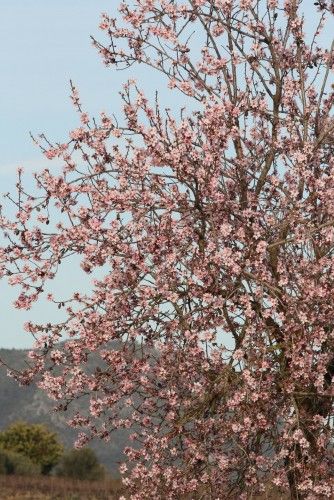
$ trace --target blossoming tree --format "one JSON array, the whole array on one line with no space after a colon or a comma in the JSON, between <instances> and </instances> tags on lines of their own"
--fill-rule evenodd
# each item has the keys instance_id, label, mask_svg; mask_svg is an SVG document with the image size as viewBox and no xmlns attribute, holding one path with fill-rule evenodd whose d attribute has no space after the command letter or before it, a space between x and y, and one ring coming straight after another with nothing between
<instances>
[{"instance_id":1,"label":"blossoming tree","mask_svg":"<svg viewBox=\"0 0 334 500\"><path fill-rule=\"evenodd\" d=\"M64 322L40 325L27 322L24 327L36 337L36 349L30 353L30 367L22 373L12 373L24 384L34 380L66 410L74 399L89 395L87 413L74 415L70 423L80 428L79 445L94 437L109 440L115 428L130 428L133 445L126 448L121 471L132 499L247 498L274 487L296 498L334 498L333 474L334 316L333 288L334 276L334 201L333 45L325 46L322 30L333 21L333 2L292 0L135 0L121 3L116 19L103 13L100 28L106 33L106 44L93 40L106 65L121 69L141 63L160 73L171 90L184 93L185 110L162 109L157 98L152 104L132 80L123 87L124 123L102 112L98 122L83 111L76 88L72 86L72 99L82 123L64 144L52 144L43 137L38 141L48 160L56 157L64 163L60 176L47 169L35 175L38 193L28 194L19 172L16 220L10 218L3 207L0 223L9 242L0 251L1 275L20 288L15 307L29 310L67 257L74 254L85 273L95 275L90 295L78 292L67 298L47 297L67 313ZM100 360L92 373L84 369L91 355Z\"/></svg>"}]
</instances>

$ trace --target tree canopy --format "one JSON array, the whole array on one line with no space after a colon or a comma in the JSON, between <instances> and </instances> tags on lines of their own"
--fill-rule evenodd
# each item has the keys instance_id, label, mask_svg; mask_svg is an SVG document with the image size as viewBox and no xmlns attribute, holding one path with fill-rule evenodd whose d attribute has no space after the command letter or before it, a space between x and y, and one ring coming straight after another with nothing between
<instances>
[{"instance_id":1,"label":"tree canopy","mask_svg":"<svg viewBox=\"0 0 334 500\"><path fill-rule=\"evenodd\" d=\"M31 424L19 421L12 424L6 429L0 432L0 447L9 451L15 452L28 458L33 464L38 465L43 473L48 473L58 461L63 451L63 446L59 441L55 433L51 432L42 424Z\"/></svg>"},{"instance_id":2,"label":"tree canopy","mask_svg":"<svg viewBox=\"0 0 334 500\"><path fill-rule=\"evenodd\" d=\"M59 476L82 480L100 480L104 478L105 472L104 468L99 462L96 455L92 449L88 448L83 448L79 449L73 449L65 452L56 468L56 474Z\"/></svg>"}]
</instances>

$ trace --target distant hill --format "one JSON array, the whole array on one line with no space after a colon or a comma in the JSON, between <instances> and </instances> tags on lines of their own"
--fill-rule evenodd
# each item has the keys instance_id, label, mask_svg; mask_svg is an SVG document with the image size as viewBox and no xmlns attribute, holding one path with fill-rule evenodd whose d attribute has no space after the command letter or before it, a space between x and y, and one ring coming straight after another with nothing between
<instances>
[{"instance_id":1,"label":"distant hill","mask_svg":"<svg viewBox=\"0 0 334 500\"><path fill-rule=\"evenodd\" d=\"M55 402L49 399L44 392L39 389L34 385L26 387L20 387L17 382L7 376L5 367L0 367L0 430L4 429L11 423L18 420L22 420L32 423L43 423L58 434L64 445L69 448L73 446L77 433L77 429L72 429L66 424L66 420L71 416L61 413L54 413L53 409ZM118 462L122 461L122 451L127 443L128 431L116 431L109 443L105 443L101 441L90 442L89 445L96 453L99 459L107 468L110 473L115 476L118 475ZM0 349L0 359L4 360L8 366L18 369L25 367L26 350L8 349ZM78 400L76 407L78 410L83 403Z\"/></svg>"}]
</instances>

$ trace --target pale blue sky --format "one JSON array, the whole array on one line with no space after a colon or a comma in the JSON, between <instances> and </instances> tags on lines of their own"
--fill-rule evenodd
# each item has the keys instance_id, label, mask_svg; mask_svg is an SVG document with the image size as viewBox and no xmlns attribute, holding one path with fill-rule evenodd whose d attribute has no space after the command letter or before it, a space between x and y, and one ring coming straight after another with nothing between
<instances>
[{"instance_id":1,"label":"pale blue sky","mask_svg":"<svg viewBox=\"0 0 334 500\"><path fill-rule=\"evenodd\" d=\"M79 120L69 98L71 78L79 90L84 107L90 114L95 115L102 111L119 114L121 110L121 102L118 93L127 78L136 78L147 94L153 97L156 89L162 92L162 98L167 106L169 95L158 76L146 68L139 74L138 69L118 72L105 67L90 40L90 34L103 41L104 34L98 28L101 12L116 13L119 0L0 0L0 65L1 69L0 88L0 195L15 188L17 166L22 165L25 170L25 185L33 189L32 172L55 165L46 160L30 138L29 131L36 135L42 132L53 141L65 142L71 129L78 126ZM10 287L3 280L0 284L0 347L30 347L33 342L32 337L23 330L22 326L25 321L47 322L60 318L59 311L51 304L43 300L30 311L18 311L11 305L20 289ZM77 262L67 262L46 291L67 297L76 290L88 291L91 287L89 278L81 272ZM178 103L183 103L181 95Z\"/></svg>"},{"instance_id":2,"label":"pale blue sky","mask_svg":"<svg viewBox=\"0 0 334 500\"><path fill-rule=\"evenodd\" d=\"M30 139L29 130L36 134L43 132L52 140L63 142L68 138L68 132L79 124L78 117L71 104L69 97L70 90L69 83L71 78L79 90L82 102L89 113L97 115L101 111L120 113L120 99L117 93L127 78L135 77L149 95L153 96L156 89L165 89L160 79L146 68L140 75L137 68L128 72L116 72L104 66L99 55L91 44L90 34L103 41L104 34L98 29L101 12L115 13L119 0L0 0L0 64L1 68L0 89L0 194L13 190L16 180L16 167L22 165L25 170L25 185L33 186L30 173L54 164L45 159ZM32 345L32 337L23 331L22 324L29 319L45 323L60 316L52 305L44 301L34 307L32 311L17 311L11 305L16 296L18 289L10 287L2 281L0 285L0 347L27 347ZM77 288L89 290L90 282L73 263L68 262L47 290L56 294L63 292L67 297ZM169 95L165 90L161 97L168 106Z\"/></svg>"},{"instance_id":3,"label":"pale blue sky","mask_svg":"<svg viewBox=\"0 0 334 500\"><path fill-rule=\"evenodd\" d=\"M98 29L100 12L114 12L120 0L0 0L0 64L1 68L0 89L0 194L13 190L16 180L16 169L19 164L25 167L27 185L31 184L28 173L43 168L47 163L29 137L29 130L36 134L43 132L52 140L64 142L69 131L78 125L78 118L69 99L69 80L72 79L79 89L84 106L92 115L103 111L119 113L120 109L119 91L123 82L129 77L135 77L151 96L158 87L163 104L169 105L170 96L159 78L145 67L140 75L137 68L126 73L114 71L105 67L90 41L89 34L103 40L103 35ZM44 322L55 319L57 314L50 305L44 302L34 308L33 312L17 311L11 305L17 291L0 282L0 347L29 347L32 343L31 337L23 331L22 324L30 318ZM65 291L68 296L79 284L86 289L90 287L89 281L83 279L79 269L69 262L52 285L52 292ZM183 104L182 96L174 97L173 104ZM310 8L315 8L310 0Z\"/></svg>"},{"instance_id":4,"label":"pale blue sky","mask_svg":"<svg viewBox=\"0 0 334 500\"><path fill-rule=\"evenodd\" d=\"M46 161L29 137L29 130L36 134L44 131L52 139L64 141L70 129L78 125L78 119L69 100L69 79L73 80L78 87L87 109L94 114L102 110L116 111L120 108L117 92L127 75L110 71L102 63L96 51L91 45L89 34L99 36L98 24L100 12L114 10L117 2L110 0L0 0L0 63L1 67L0 90L0 193L12 190L16 179L16 166L24 165L29 185L29 172L38 170L46 165ZM37 319L43 322L56 317L51 305L43 303L30 312L14 310L11 304L17 291L1 282L0 287L0 347L26 347L32 344L31 337L22 330L22 323L28 319ZM53 285L53 290L70 292L78 282L83 283L80 271L69 263Z\"/></svg>"}]
</instances>

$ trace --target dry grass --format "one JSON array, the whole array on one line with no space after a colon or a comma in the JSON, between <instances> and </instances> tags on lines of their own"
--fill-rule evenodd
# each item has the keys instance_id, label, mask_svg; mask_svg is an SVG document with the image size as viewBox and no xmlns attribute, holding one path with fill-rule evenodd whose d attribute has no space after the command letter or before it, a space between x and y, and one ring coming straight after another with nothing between
<instances>
[{"instance_id":1,"label":"dry grass","mask_svg":"<svg viewBox=\"0 0 334 500\"><path fill-rule=\"evenodd\" d=\"M97 500L117 500L122 494L122 490L121 483L116 480L108 480L96 482L71 480L62 478L52 477L36 477L0 476L0 500Z\"/></svg>"},{"instance_id":2,"label":"dry grass","mask_svg":"<svg viewBox=\"0 0 334 500\"><path fill-rule=\"evenodd\" d=\"M63 478L39 476L35 477L6 476L0 476L0 500L118 500L123 495L128 498L122 487L121 482L117 480L108 480L96 482L72 480ZM269 489L262 495L251 495L249 500L287 500L291 497L286 494L281 493L276 489ZM189 500L194 497L187 496L182 499Z\"/></svg>"}]
</instances>

